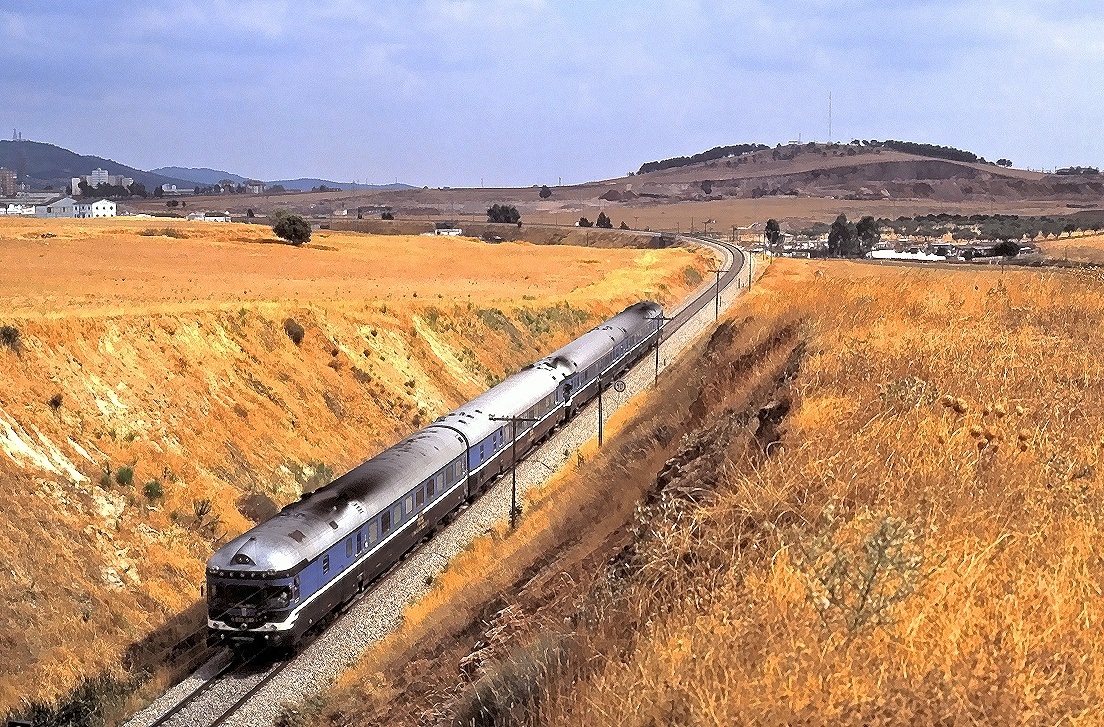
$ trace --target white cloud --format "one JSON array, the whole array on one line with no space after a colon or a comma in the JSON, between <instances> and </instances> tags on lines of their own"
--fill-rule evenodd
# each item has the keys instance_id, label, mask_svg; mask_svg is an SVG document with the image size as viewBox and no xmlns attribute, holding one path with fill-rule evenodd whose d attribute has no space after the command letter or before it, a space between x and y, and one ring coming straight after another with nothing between
<instances>
[{"instance_id":1,"label":"white cloud","mask_svg":"<svg viewBox=\"0 0 1104 727\"><path fill-rule=\"evenodd\" d=\"M97 138L100 152L149 165L180 163L232 166L246 174L276 177L310 173L459 184L497 173L496 183L528 183L548 174L578 179L621 173L650 158L697 151L713 144L824 136L828 90L835 92L836 137L907 138L961 146L1037 165L1104 162L1104 142L1094 133L1104 106L1096 91L1104 66L1104 11L1094 3L867 0L613 0L406 0L385 4L346 0L247 2L178 0L143 6L106 5L103 16L90 16L79 7L14 1L0 13L0 55L7 59L0 97L21 101L0 113L52 140L76 146ZM56 59L78 57L112 71L72 95L68 69ZM132 121L124 131L84 128L78 120L106 104Z\"/></svg>"}]
</instances>

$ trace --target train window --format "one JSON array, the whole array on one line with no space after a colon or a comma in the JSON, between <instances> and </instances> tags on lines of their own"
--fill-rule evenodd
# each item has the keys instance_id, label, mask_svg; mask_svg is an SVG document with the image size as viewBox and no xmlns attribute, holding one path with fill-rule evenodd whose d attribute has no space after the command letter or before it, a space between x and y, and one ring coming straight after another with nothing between
<instances>
[{"instance_id":1,"label":"train window","mask_svg":"<svg viewBox=\"0 0 1104 727\"><path fill-rule=\"evenodd\" d=\"M328 554L323 555L322 561L322 565L323 573L326 574L330 571L330 559Z\"/></svg>"},{"instance_id":2,"label":"train window","mask_svg":"<svg viewBox=\"0 0 1104 727\"><path fill-rule=\"evenodd\" d=\"M416 504L419 508L424 504L425 500L425 491L421 488L419 488L416 493Z\"/></svg>"},{"instance_id":3,"label":"train window","mask_svg":"<svg viewBox=\"0 0 1104 727\"><path fill-rule=\"evenodd\" d=\"M480 443L479 448L479 460L481 463L484 459L484 445Z\"/></svg>"},{"instance_id":4,"label":"train window","mask_svg":"<svg viewBox=\"0 0 1104 727\"><path fill-rule=\"evenodd\" d=\"M357 540L356 549L358 554L363 551L364 545L364 536L362 532L357 532Z\"/></svg>"},{"instance_id":5,"label":"train window","mask_svg":"<svg viewBox=\"0 0 1104 727\"><path fill-rule=\"evenodd\" d=\"M410 495L405 498L405 511L408 515L414 511L414 496Z\"/></svg>"},{"instance_id":6,"label":"train window","mask_svg":"<svg viewBox=\"0 0 1104 727\"><path fill-rule=\"evenodd\" d=\"M369 544L373 545L377 542L379 535L379 526L377 521L373 520L369 525Z\"/></svg>"},{"instance_id":7,"label":"train window","mask_svg":"<svg viewBox=\"0 0 1104 727\"><path fill-rule=\"evenodd\" d=\"M346 539L346 557L350 559L353 555L353 540L351 537Z\"/></svg>"},{"instance_id":8,"label":"train window","mask_svg":"<svg viewBox=\"0 0 1104 727\"><path fill-rule=\"evenodd\" d=\"M427 497L432 498L435 492L435 484L436 476L430 478L425 484L425 486Z\"/></svg>"},{"instance_id":9,"label":"train window","mask_svg":"<svg viewBox=\"0 0 1104 727\"><path fill-rule=\"evenodd\" d=\"M402 521L402 513L400 505L396 504L393 508L392 513L393 517L392 518L394 523L397 525Z\"/></svg>"},{"instance_id":10,"label":"train window","mask_svg":"<svg viewBox=\"0 0 1104 727\"><path fill-rule=\"evenodd\" d=\"M391 514L389 510L382 514L381 519L381 534L386 534L391 528Z\"/></svg>"}]
</instances>

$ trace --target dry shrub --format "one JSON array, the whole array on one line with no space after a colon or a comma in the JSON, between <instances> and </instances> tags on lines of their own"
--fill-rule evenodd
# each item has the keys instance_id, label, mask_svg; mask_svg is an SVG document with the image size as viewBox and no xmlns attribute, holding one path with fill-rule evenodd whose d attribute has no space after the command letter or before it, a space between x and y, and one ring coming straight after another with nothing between
<instances>
[{"instance_id":1,"label":"dry shrub","mask_svg":"<svg viewBox=\"0 0 1104 727\"><path fill-rule=\"evenodd\" d=\"M18 354L22 352L22 341L20 331L15 326L9 325L0 326L0 345Z\"/></svg>"},{"instance_id":2,"label":"dry shrub","mask_svg":"<svg viewBox=\"0 0 1104 727\"><path fill-rule=\"evenodd\" d=\"M305 331L304 327L292 318L287 318L284 322L283 326L285 332L295 345L299 346L302 342L305 335Z\"/></svg>"}]
</instances>

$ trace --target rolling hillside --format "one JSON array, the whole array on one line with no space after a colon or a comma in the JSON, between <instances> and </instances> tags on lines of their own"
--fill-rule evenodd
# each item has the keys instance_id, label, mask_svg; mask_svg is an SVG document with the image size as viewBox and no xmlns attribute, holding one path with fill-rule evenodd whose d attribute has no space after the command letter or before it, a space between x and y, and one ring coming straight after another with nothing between
<instances>
[{"instance_id":1,"label":"rolling hillside","mask_svg":"<svg viewBox=\"0 0 1104 727\"><path fill-rule=\"evenodd\" d=\"M90 155L82 155L52 144L27 140L11 141L0 141L0 166L16 171L19 178L35 189L43 189L48 186L63 190L75 176L87 175L96 168L106 169L110 174L131 177L151 191L158 185L171 184L188 187L192 183L185 179L144 171L101 157Z\"/></svg>"}]
</instances>

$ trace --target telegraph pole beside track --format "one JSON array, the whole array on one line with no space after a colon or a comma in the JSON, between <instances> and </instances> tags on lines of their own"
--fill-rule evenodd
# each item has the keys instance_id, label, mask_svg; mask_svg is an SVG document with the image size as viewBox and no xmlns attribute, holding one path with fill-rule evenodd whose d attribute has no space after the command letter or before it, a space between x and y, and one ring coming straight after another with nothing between
<instances>
[{"instance_id":1,"label":"telegraph pole beside track","mask_svg":"<svg viewBox=\"0 0 1104 727\"><path fill-rule=\"evenodd\" d=\"M721 292L720 285L720 275L731 271L728 269L722 269L718 268L710 271L716 273L715 300L715 320L719 320L720 296Z\"/></svg>"},{"instance_id":2,"label":"telegraph pole beside track","mask_svg":"<svg viewBox=\"0 0 1104 727\"><path fill-rule=\"evenodd\" d=\"M603 396L603 384L602 379L603 373L599 371L598 378L598 448L602 447L604 439L604 419ZM622 381L617 379L612 382L613 386L618 393L625 391L627 385Z\"/></svg>"},{"instance_id":3,"label":"telegraph pole beside track","mask_svg":"<svg viewBox=\"0 0 1104 727\"><path fill-rule=\"evenodd\" d=\"M668 317L661 314L651 318L656 321L656 324L655 361L654 387L658 385L659 362L660 364L659 350L661 339L662 322L675 320L674 318Z\"/></svg>"},{"instance_id":4,"label":"telegraph pole beside track","mask_svg":"<svg viewBox=\"0 0 1104 727\"><path fill-rule=\"evenodd\" d=\"M537 423L539 419L512 416L506 417L496 416L487 417L492 421L510 422L512 442L511 485L511 502L509 524L511 531L515 528L516 520L519 510L517 504L517 490L516 475L518 431L517 426L518 422Z\"/></svg>"}]
</instances>

